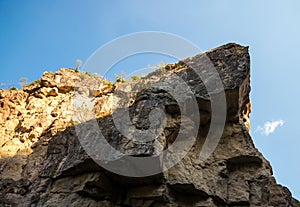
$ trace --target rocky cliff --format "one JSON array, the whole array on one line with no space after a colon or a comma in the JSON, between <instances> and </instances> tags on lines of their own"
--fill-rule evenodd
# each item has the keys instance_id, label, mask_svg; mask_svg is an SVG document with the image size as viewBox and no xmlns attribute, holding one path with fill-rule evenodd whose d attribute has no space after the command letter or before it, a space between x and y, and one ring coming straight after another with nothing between
<instances>
[{"instance_id":1,"label":"rocky cliff","mask_svg":"<svg viewBox=\"0 0 300 207\"><path fill-rule=\"evenodd\" d=\"M112 83L90 74L70 69L61 69L55 73L45 72L40 80L34 82L20 90L0 90L0 170L0 206L52 206L134 206L138 207L185 206L297 206L297 202L287 188L276 183L270 164L255 147L249 134L251 105L249 100L250 86L250 59L247 48L236 44L228 44L191 58L167 65L138 80ZM75 104L86 99L90 106Z\"/></svg>"}]
</instances>

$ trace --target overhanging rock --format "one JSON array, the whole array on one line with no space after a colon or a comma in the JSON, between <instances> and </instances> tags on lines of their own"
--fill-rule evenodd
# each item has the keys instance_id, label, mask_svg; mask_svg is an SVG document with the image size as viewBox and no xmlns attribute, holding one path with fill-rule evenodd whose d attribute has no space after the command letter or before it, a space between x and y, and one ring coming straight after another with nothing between
<instances>
[{"instance_id":1,"label":"overhanging rock","mask_svg":"<svg viewBox=\"0 0 300 207\"><path fill-rule=\"evenodd\" d=\"M94 89L84 88L86 74L67 69L63 69L54 74L46 73L41 80L20 91L1 91L0 102L2 106L2 137L13 137L12 141L2 140L1 157L0 205L7 206L130 206L136 207L186 206L297 206L288 189L277 184L269 163L255 147L249 134L250 125L249 118L251 107L249 98L250 88L250 59L247 47L231 43L181 61L175 64L169 64L149 74L136 82L117 83L113 85L102 80L93 84ZM97 118L73 125L68 109L74 96L79 92L92 98ZM41 108L50 112L44 122L35 122L26 115L43 118ZM28 150L28 153L18 154L16 147ZM210 140L209 134L215 135L219 133L219 138ZM105 139L100 141L99 130ZM217 126L216 130L210 130L213 125ZM34 133L36 128L43 133ZM38 109L33 103L40 103ZM11 174L14 165L16 170ZM28 144L28 149L22 143ZM6 152L8 157L3 157ZM69 77L66 81L63 77Z\"/></svg>"}]
</instances>

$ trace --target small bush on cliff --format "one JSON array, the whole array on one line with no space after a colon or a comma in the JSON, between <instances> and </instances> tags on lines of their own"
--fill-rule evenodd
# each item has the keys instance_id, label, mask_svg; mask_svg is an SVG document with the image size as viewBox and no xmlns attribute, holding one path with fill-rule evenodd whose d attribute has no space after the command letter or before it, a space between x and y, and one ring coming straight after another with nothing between
<instances>
[{"instance_id":1,"label":"small bush on cliff","mask_svg":"<svg viewBox=\"0 0 300 207\"><path fill-rule=\"evenodd\" d=\"M27 86L28 82L27 83L28 79L24 77L20 79L19 84L21 87L22 88L25 86Z\"/></svg>"},{"instance_id":2,"label":"small bush on cliff","mask_svg":"<svg viewBox=\"0 0 300 207\"><path fill-rule=\"evenodd\" d=\"M131 76L131 80L134 81L140 81L141 79L142 78L136 75L132 75L134 76Z\"/></svg>"},{"instance_id":3,"label":"small bush on cliff","mask_svg":"<svg viewBox=\"0 0 300 207\"><path fill-rule=\"evenodd\" d=\"M123 76L121 74L121 76L117 74L114 74L116 81L117 82L125 82L125 80Z\"/></svg>"},{"instance_id":4,"label":"small bush on cliff","mask_svg":"<svg viewBox=\"0 0 300 207\"><path fill-rule=\"evenodd\" d=\"M103 81L104 84L110 86L108 87L113 87L114 84L112 82L105 79Z\"/></svg>"},{"instance_id":5,"label":"small bush on cliff","mask_svg":"<svg viewBox=\"0 0 300 207\"><path fill-rule=\"evenodd\" d=\"M78 71L82 64L82 61L79 59L77 59L76 62L76 66L75 71Z\"/></svg>"},{"instance_id":6,"label":"small bush on cliff","mask_svg":"<svg viewBox=\"0 0 300 207\"><path fill-rule=\"evenodd\" d=\"M87 79L88 79L92 78L92 74L90 72L82 71L79 73L79 76L82 80Z\"/></svg>"}]
</instances>

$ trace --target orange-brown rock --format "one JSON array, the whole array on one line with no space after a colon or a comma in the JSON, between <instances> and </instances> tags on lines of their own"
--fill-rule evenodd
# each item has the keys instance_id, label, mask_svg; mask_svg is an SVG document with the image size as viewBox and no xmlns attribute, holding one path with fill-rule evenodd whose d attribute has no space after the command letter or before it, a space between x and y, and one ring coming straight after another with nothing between
<instances>
[{"instance_id":1,"label":"orange-brown rock","mask_svg":"<svg viewBox=\"0 0 300 207\"><path fill-rule=\"evenodd\" d=\"M95 118L108 143L116 149L133 157L149 157L158 155L173 144L180 128L185 137L192 136L194 111L189 111L189 102L183 103L183 109L189 116L181 114L176 102L166 91L151 87L136 93L134 97L126 99L128 93L138 89L135 84L129 82L112 84L97 77L71 69L63 68L55 73L45 72L41 79L20 90L0 90L0 206L42 207L59 206L124 206L128 207L197 206L214 206L218 207L237 206L257 206L296 207L297 203L288 189L276 183L270 164L255 147L249 134L251 105L249 97L250 89L250 59L247 48L236 44L228 44L191 58L165 66L164 70L158 70L144 77L139 84L147 87L148 81L163 84L171 74L175 74L187 83L196 98L200 116L200 132L196 135L196 140L183 158L174 166L158 174L146 177L135 178L123 176L110 172L97 164L88 154L79 139L80 135L74 126L80 127L90 122L86 109L75 111L72 102L75 92L93 101ZM226 97L226 122L216 147L207 159L199 160L199 153L203 148L212 118L211 100L209 96L218 96L220 90L212 90L210 95L205 87L205 80L201 80L193 69L205 70L205 57L209 58L219 74ZM120 105L125 98L129 103L130 120L135 127L141 130L148 130L156 119L148 114L156 107L162 108L166 115L166 125L159 137L153 141L128 139L119 131L114 122L113 115ZM74 113L83 113L84 123L74 120ZM93 138L91 131L82 131L87 138ZM120 163L120 170L132 163ZM106 162L112 162L115 157L108 157ZM86 80L93 81L93 87L84 87L91 83ZM128 134L133 136L134 132L129 130ZM217 124L222 119L217 116ZM180 144L186 145L183 139ZM212 75L210 79L217 78Z\"/></svg>"}]
</instances>

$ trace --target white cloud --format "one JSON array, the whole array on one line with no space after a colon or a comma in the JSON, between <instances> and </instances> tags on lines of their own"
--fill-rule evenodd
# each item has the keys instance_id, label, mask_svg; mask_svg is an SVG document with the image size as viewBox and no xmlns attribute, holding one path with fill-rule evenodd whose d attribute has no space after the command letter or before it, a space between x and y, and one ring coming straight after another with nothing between
<instances>
[{"instance_id":1,"label":"white cloud","mask_svg":"<svg viewBox=\"0 0 300 207\"><path fill-rule=\"evenodd\" d=\"M282 120L278 120L276 121L271 121L271 122L269 121L265 122L263 127L259 126L257 127L257 131L261 131L262 135L263 135L267 136L275 131L277 127L282 126L284 125L284 121Z\"/></svg>"}]
</instances>

